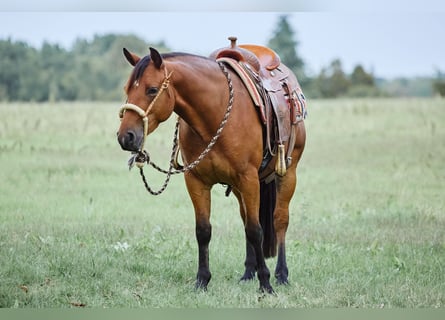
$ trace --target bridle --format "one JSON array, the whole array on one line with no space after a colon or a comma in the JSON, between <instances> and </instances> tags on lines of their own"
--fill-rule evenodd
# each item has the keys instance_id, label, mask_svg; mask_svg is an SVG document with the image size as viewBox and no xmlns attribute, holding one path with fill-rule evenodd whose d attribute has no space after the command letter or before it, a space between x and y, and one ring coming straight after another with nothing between
<instances>
[{"instance_id":1,"label":"bridle","mask_svg":"<svg viewBox=\"0 0 445 320\"><path fill-rule=\"evenodd\" d=\"M124 115L127 110L131 110L135 112L142 118L143 124L143 140L140 147L139 152L143 152L146 138L148 134L148 115L152 109L155 103L164 91L168 88L170 81L171 76L173 72L168 73L166 68L164 69L165 77L158 92L146 110L143 109L136 105L131 103L127 103L123 104L119 111L119 117L122 121Z\"/></svg>"},{"instance_id":2,"label":"bridle","mask_svg":"<svg viewBox=\"0 0 445 320\"><path fill-rule=\"evenodd\" d=\"M231 112L234 100L234 93L233 86L230 74L222 61L217 63L226 77L229 88L229 99L227 108L223 118L216 132L205 149L201 153L196 160L184 167L179 165L177 160L179 149L178 141L179 125L179 116L175 126L169 169L167 170L162 169L150 160L148 152L144 150L145 141L148 134L148 116L156 101L164 90L168 88L173 70L169 74L165 68L165 77L159 91L146 110L144 110L135 104L127 103L123 104L119 112L119 116L122 122L124 114L127 110L135 111L142 119L144 127L144 134L141 146L137 152L133 152L131 157L128 162L130 170L134 163L139 168L142 179L146 189L151 195L159 195L165 190L172 175L186 172L195 168L210 151L219 138ZM166 178L161 188L157 191L153 191L148 184L143 171L143 167L146 162L160 172L166 174Z\"/></svg>"}]
</instances>

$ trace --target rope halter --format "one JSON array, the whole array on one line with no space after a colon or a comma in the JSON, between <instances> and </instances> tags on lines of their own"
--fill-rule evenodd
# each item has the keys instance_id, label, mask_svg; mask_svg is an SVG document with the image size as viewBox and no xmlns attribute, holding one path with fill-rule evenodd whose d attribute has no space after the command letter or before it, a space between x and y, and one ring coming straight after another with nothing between
<instances>
[{"instance_id":1,"label":"rope halter","mask_svg":"<svg viewBox=\"0 0 445 320\"><path fill-rule=\"evenodd\" d=\"M126 103L122 105L119 111L119 117L122 121L124 115L127 110L135 111L142 119L143 123L143 140L139 149L139 153L143 152L146 138L148 134L148 116L158 98L160 97L163 91L167 89L170 83L170 79L173 72L168 73L165 67L165 77L158 92L152 101L149 105L146 110L145 110L138 106L134 104L130 103ZM136 165L137 164L139 166L137 161Z\"/></svg>"},{"instance_id":2,"label":"rope halter","mask_svg":"<svg viewBox=\"0 0 445 320\"><path fill-rule=\"evenodd\" d=\"M137 152L132 152L132 156L128 162L130 170L135 163L139 170L140 174L145 187L148 192L153 195L160 195L166 188L172 175L182 173L194 169L211 150L220 136L227 122L233 106L234 98L234 90L230 74L229 72L222 62L218 62L220 68L226 77L229 89L229 99L226 111L222 120L215 134L210 141L205 149L201 153L196 160L184 167L179 165L176 160L179 152L178 138L179 126L179 117L178 117L175 128L169 169L167 170L162 169L152 162L147 151L143 150L146 136L148 132L148 119L147 117L156 100L164 90L168 88L169 82L172 72L168 74L165 70L165 77L160 90L157 95L148 107L146 111L135 105L130 103L127 103L122 106L119 112L121 120L126 110L132 110L139 114L144 123L144 140L139 151ZM163 185L158 191L154 191L148 184L143 171L143 167L146 162L158 171L167 175Z\"/></svg>"}]
</instances>

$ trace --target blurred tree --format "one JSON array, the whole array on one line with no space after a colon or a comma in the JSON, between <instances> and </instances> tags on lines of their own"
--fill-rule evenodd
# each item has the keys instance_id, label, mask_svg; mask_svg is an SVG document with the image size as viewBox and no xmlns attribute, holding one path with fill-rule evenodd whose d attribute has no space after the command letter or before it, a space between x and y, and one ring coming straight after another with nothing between
<instances>
[{"instance_id":1,"label":"blurred tree","mask_svg":"<svg viewBox=\"0 0 445 320\"><path fill-rule=\"evenodd\" d=\"M44 43L40 49L33 48L24 42L0 39L0 101L12 101L16 100L29 101L92 100L124 100L123 88L132 68L126 61L122 54L122 48L125 47L141 56L148 54L148 47L152 46L163 52L170 51L164 42L150 43L134 35L125 35L108 34L94 36L91 40L77 39L70 50L63 48L56 44ZM392 79L393 80L376 79L360 65L356 66L350 76L344 73L340 59L333 60L330 65L322 69L317 77L309 78L304 73L304 62L297 54L298 43L294 38L294 33L285 16L281 16L273 37L269 42L269 46L279 54L283 62L295 72L307 96L315 97L330 97L347 96L358 97L382 95L397 96L431 96L435 93L445 97L445 74L438 70L436 77Z\"/></svg>"},{"instance_id":2,"label":"blurred tree","mask_svg":"<svg viewBox=\"0 0 445 320\"><path fill-rule=\"evenodd\" d=\"M401 97L431 97L433 94L433 87L431 78L423 77L416 77L414 78L405 78L383 79L379 79L379 81L376 81L376 85L380 92L388 96Z\"/></svg>"},{"instance_id":3,"label":"blurred tree","mask_svg":"<svg viewBox=\"0 0 445 320\"><path fill-rule=\"evenodd\" d=\"M293 71L297 76L300 82L304 82L306 80L306 76L304 70L304 62L302 58L298 55L297 51L299 43L296 39L295 33L288 21L288 15L283 15L279 17L278 23L275 29L272 38L268 41L268 46L279 54L281 61Z\"/></svg>"},{"instance_id":4,"label":"blurred tree","mask_svg":"<svg viewBox=\"0 0 445 320\"><path fill-rule=\"evenodd\" d=\"M35 75L33 71L34 66L37 61L36 58L36 51L23 42L12 42L10 38L7 40L0 40L0 94L1 92L0 100L13 100L26 99L28 94L25 90L20 90L27 76L31 76Z\"/></svg>"},{"instance_id":5,"label":"blurred tree","mask_svg":"<svg viewBox=\"0 0 445 320\"><path fill-rule=\"evenodd\" d=\"M322 97L331 98L340 96L345 95L350 86L350 82L342 69L342 65L340 59L336 59L331 62L330 66L326 68L322 68L320 73L316 80L316 83Z\"/></svg>"},{"instance_id":6,"label":"blurred tree","mask_svg":"<svg viewBox=\"0 0 445 320\"><path fill-rule=\"evenodd\" d=\"M359 64L355 66L353 71L350 76L350 86L347 93L347 96L354 97L359 97L378 96L382 95L382 94L375 84L374 76L370 73L366 72L364 68Z\"/></svg>"},{"instance_id":7,"label":"blurred tree","mask_svg":"<svg viewBox=\"0 0 445 320\"><path fill-rule=\"evenodd\" d=\"M432 87L434 92L434 93L438 94L442 97L445 97L445 72L444 74L441 70L437 69L436 72L436 77L433 81Z\"/></svg>"},{"instance_id":8,"label":"blurred tree","mask_svg":"<svg viewBox=\"0 0 445 320\"><path fill-rule=\"evenodd\" d=\"M66 95L65 85L62 85L62 82L66 81L67 74L74 68L74 64L72 62L72 55L66 50L62 48L57 44L53 45L46 42L41 46L39 62L42 74L42 83L39 85L46 88L41 90L45 91L46 100L53 102L59 100L70 100Z\"/></svg>"},{"instance_id":9,"label":"blurred tree","mask_svg":"<svg viewBox=\"0 0 445 320\"><path fill-rule=\"evenodd\" d=\"M433 83L433 89L435 93L440 95L441 97L445 97L445 80L435 80Z\"/></svg>"},{"instance_id":10,"label":"blurred tree","mask_svg":"<svg viewBox=\"0 0 445 320\"><path fill-rule=\"evenodd\" d=\"M170 51L163 42L149 44L144 40L134 35L123 35L107 34L100 36L96 36L90 41L82 39L77 39L73 46L72 50L77 68L75 73L78 80L78 91L77 98L85 100L116 100L123 99L123 88L128 77L131 71L131 67L123 56L122 49L124 47L142 56L148 54L150 46L157 47L161 52Z\"/></svg>"},{"instance_id":11,"label":"blurred tree","mask_svg":"<svg viewBox=\"0 0 445 320\"><path fill-rule=\"evenodd\" d=\"M351 83L353 85L374 86L374 78L371 73L367 73L361 65L356 65L350 77Z\"/></svg>"}]
</instances>

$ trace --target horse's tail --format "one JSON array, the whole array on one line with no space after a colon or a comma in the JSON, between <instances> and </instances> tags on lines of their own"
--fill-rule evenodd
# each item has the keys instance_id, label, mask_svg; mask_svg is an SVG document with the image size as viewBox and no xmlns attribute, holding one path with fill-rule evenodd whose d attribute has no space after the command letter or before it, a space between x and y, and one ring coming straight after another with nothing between
<instances>
[{"instance_id":1,"label":"horse's tail","mask_svg":"<svg viewBox=\"0 0 445 320\"><path fill-rule=\"evenodd\" d=\"M268 183L264 182L260 182L260 213L259 217L261 226L263 231L263 251L265 258L274 257L276 254L276 238L274 226L274 212L276 201L276 187L275 180L271 181L273 182Z\"/></svg>"}]
</instances>

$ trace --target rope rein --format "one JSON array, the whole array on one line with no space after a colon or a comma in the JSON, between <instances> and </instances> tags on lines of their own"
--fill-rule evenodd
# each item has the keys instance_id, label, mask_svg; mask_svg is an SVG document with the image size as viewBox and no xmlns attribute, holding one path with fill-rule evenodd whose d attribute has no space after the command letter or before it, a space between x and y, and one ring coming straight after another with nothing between
<instances>
[{"instance_id":1,"label":"rope rein","mask_svg":"<svg viewBox=\"0 0 445 320\"><path fill-rule=\"evenodd\" d=\"M176 122L173 139L173 143L169 166L169 170L164 170L151 161L148 151L143 150L145 139L145 135L141 149L130 158L129 163L130 169L135 162L138 167L140 175L147 191L153 195L160 195L167 187L172 175L184 173L195 168L208 154L216 143L222 132L228 120L233 105L234 97L234 93L232 81L230 74L225 66L222 62L218 62L220 68L226 77L229 88L229 99L227 108L223 118L216 132L205 149L201 153L198 158L186 166L179 169L175 168L175 158L177 154L178 144L179 122L179 116ZM159 190L155 191L150 187L144 174L143 167L144 162L148 164L158 171L166 175L165 181ZM154 103L162 91L161 90L152 102L147 110L142 112L133 108L134 105L126 104L121 108L121 118L125 109L130 109L139 113L141 117L146 118ZM162 88L166 89L169 83L169 79L171 75L166 73L166 79L163 83ZM149 131L145 127L146 119L144 122L144 134ZM138 109L142 110L141 108L137 107Z\"/></svg>"}]
</instances>

